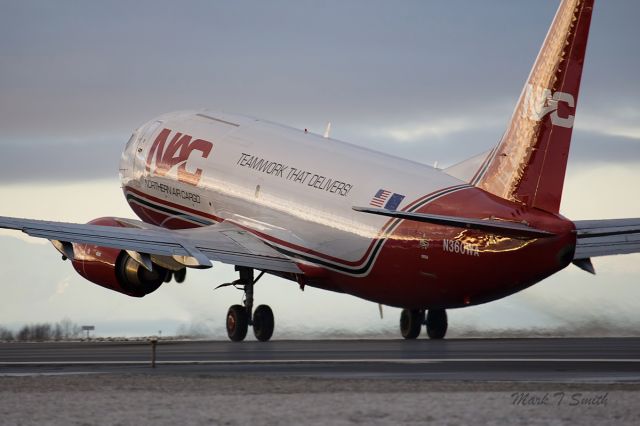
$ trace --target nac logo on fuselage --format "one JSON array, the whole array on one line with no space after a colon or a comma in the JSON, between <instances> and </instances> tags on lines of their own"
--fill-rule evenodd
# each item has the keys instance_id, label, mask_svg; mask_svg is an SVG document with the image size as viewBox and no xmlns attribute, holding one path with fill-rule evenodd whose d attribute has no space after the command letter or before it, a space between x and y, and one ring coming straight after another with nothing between
<instances>
[{"instance_id":1,"label":"nac logo on fuselage","mask_svg":"<svg viewBox=\"0 0 640 426\"><path fill-rule=\"evenodd\" d=\"M537 121L541 121L547 114L551 114L550 118L553 125L572 129L574 121L574 115L568 115L565 117L560 117L558 113L559 103L564 103L571 109L575 108L575 101L573 95L565 92L556 92L552 94L551 90L539 86L535 86L528 84L526 88L524 102L524 107L522 111L522 116Z\"/></svg>"},{"instance_id":2,"label":"nac logo on fuselage","mask_svg":"<svg viewBox=\"0 0 640 426\"><path fill-rule=\"evenodd\" d=\"M211 142L201 139L196 139L192 141L192 136L178 132L176 133L167 145L167 141L172 131L166 127L158 135L152 145L146 160L146 169L149 174L160 176L165 176L175 171L178 181L195 186L200 182L203 170L199 168L192 172L187 170L187 163L191 154L195 151L199 152L202 158L207 159L212 150L213 146Z\"/></svg>"}]
</instances>

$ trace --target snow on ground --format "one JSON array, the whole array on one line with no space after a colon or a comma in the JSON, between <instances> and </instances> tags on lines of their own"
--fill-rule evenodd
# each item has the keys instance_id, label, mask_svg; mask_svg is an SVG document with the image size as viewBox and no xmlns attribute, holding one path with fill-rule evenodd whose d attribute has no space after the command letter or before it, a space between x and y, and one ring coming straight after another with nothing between
<instances>
[{"instance_id":1,"label":"snow on ground","mask_svg":"<svg viewBox=\"0 0 640 426\"><path fill-rule=\"evenodd\" d=\"M578 424L585 425L618 424L640 425L640 384L601 384L440 382L420 380L353 379L236 377L220 377L198 374L184 376L149 374L90 374L70 375L0 376L0 425L77 425L98 424L121 425L135 424L172 425L282 425L297 424L320 425L387 425L410 424L460 425L468 424L505 425L527 424L540 425Z\"/></svg>"}]
</instances>

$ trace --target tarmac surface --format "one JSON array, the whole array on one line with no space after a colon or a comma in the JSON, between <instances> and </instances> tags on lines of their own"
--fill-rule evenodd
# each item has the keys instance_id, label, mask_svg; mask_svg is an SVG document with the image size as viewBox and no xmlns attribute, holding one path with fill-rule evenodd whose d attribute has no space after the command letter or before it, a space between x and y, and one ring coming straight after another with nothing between
<instances>
[{"instance_id":1,"label":"tarmac surface","mask_svg":"<svg viewBox=\"0 0 640 426\"><path fill-rule=\"evenodd\" d=\"M224 341L159 341L156 350L156 368L150 367L151 345L147 342L0 343L0 425L95 425L178 425L292 425L402 425L530 424L541 425L640 425L640 338L596 338L562 339L537 338L533 339L455 339L439 341L369 340L282 341L233 343Z\"/></svg>"},{"instance_id":2,"label":"tarmac surface","mask_svg":"<svg viewBox=\"0 0 640 426\"><path fill-rule=\"evenodd\" d=\"M159 341L156 350L156 374L183 374L289 376L302 376L332 378L402 378L436 380L512 381L526 382L531 381L602 383L634 382L640 383L640 338L535 338L531 339L467 339L434 341L425 339L412 341L398 340L349 340L245 342L207 341ZM15 375L90 372L137 373L149 371L152 354L151 344L147 342L93 342L0 343L0 376Z\"/></svg>"}]
</instances>

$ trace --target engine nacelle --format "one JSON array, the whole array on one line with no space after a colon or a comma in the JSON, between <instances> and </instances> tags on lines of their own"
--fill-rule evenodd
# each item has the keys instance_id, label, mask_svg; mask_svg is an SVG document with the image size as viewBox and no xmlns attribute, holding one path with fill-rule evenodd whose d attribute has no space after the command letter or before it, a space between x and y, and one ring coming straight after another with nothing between
<instances>
[{"instance_id":1,"label":"engine nacelle","mask_svg":"<svg viewBox=\"0 0 640 426\"><path fill-rule=\"evenodd\" d=\"M168 270L154 263L151 271L149 271L132 258L126 251L118 249L94 245L73 243L74 259L72 263L76 271L82 276L88 280L103 287L134 297L142 297L158 289L165 280L169 274ZM119 227L125 227L122 223L112 218L98 218L88 224Z\"/></svg>"}]
</instances>

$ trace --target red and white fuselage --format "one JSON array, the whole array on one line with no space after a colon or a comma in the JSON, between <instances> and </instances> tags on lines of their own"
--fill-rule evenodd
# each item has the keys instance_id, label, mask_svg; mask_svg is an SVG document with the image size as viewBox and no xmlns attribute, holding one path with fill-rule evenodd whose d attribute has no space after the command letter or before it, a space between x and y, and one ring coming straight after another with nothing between
<instances>
[{"instance_id":1,"label":"red and white fuselage","mask_svg":"<svg viewBox=\"0 0 640 426\"><path fill-rule=\"evenodd\" d=\"M248 117L203 111L166 114L143 125L134 133L123 154L120 169L125 196L135 213L145 222L172 229L191 228L227 221L248 231L297 262L304 274L292 278L303 284L348 293L380 303L408 308L456 307L489 301L520 290L567 266L572 261L575 242L572 223L561 217L499 198L434 168L307 132ZM353 206L372 206L401 211L450 215L522 223L554 233L556 237L540 239L507 238L483 232L391 218L354 211Z\"/></svg>"}]
</instances>

